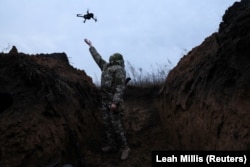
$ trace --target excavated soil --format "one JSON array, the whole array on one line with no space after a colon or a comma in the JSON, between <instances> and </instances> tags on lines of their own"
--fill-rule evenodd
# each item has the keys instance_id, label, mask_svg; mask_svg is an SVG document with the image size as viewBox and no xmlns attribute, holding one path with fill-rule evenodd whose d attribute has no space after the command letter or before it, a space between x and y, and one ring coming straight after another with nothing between
<instances>
[{"instance_id":1,"label":"excavated soil","mask_svg":"<svg viewBox=\"0 0 250 167\"><path fill-rule=\"evenodd\" d=\"M250 55L250 1L246 0L240 2L236 2L233 6L228 9L223 17L223 21L220 25L219 32L213 34L209 37L205 39L201 45L196 47L183 57L178 64L169 74L161 93L159 102L161 119L168 134L169 138L168 143L179 149L214 150L250 150L249 126L250 118Z\"/></svg>"}]
</instances>

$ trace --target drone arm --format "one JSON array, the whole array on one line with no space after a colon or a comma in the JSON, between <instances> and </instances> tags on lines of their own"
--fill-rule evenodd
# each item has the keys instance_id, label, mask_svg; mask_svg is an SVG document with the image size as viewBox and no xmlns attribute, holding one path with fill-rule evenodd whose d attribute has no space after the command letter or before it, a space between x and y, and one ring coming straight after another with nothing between
<instances>
[{"instance_id":1,"label":"drone arm","mask_svg":"<svg viewBox=\"0 0 250 167\"><path fill-rule=\"evenodd\" d=\"M77 14L77 17L85 17L83 15L79 14Z\"/></svg>"}]
</instances>

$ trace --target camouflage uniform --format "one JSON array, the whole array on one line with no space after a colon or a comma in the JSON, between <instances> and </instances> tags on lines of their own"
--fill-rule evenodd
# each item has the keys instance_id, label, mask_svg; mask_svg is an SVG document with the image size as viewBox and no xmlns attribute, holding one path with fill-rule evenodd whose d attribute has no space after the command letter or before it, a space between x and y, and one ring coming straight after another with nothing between
<instances>
[{"instance_id":1,"label":"camouflage uniform","mask_svg":"<svg viewBox=\"0 0 250 167\"><path fill-rule=\"evenodd\" d=\"M109 63L102 59L101 55L97 51L92 45L89 50L93 58L100 68L102 72L101 78L102 102L102 107L101 109L103 118L103 122L105 127L107 140L108 140L108 145L115 146L116 142L114 139L115 134L121 142L121 147L123 148L127 147L127 139L125 135L124 129L121 122L121 114L123 111L123 96L125 85L126 73L124 67L124 63L122 55L118 53L111 55L109 59ZM110 108L112 103L116 104L117 108L115 111L111 111Z\"/></svg>"}]
</instances>

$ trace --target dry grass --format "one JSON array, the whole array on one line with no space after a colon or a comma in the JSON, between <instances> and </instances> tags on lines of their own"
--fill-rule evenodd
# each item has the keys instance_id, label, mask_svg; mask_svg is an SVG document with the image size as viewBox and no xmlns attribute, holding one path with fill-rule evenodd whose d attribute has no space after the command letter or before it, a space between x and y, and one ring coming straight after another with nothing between
<instances>
[{"instance_id":1,"label":"dry grass","mask_svg":"<svg viewBox=\"0 0 250 167\"><path fill-rule=\"evenodd\" d=\"M155 64L155 66L151 65L151 69L152 70L148 71L140 67L136 67L133 65L128 61L126 62L126 66L125 64L127 78L131 78L130 82L127 84L131 86L141 87L145 87L158 86L163 84L169 72L173 67L173 66L170 60L168 60L168 62L164 64ZM94 81L94 82L97 87L100 87L101 83L99 78L96 75Z\"/></svg>"},{"instance_id":2,"label":"dry grass","mask_svg":"<svg viewBox=\"0 0 250 167\"><path fill-rule=\"evenodd\" d=\"M133 65L132 65L128 60L126 64L126 69L127 77L131 77L131 82L130 80L129 85L137 86L141 87L145 87L159 85L163 84L169 72L172 68L173 66L171 62L171 61L168 60L168 62L164 64L156 64L155 66L151 65L151 69L152 70L148 71L142 68L138 68Z\"/></svg>"}]
</instances>

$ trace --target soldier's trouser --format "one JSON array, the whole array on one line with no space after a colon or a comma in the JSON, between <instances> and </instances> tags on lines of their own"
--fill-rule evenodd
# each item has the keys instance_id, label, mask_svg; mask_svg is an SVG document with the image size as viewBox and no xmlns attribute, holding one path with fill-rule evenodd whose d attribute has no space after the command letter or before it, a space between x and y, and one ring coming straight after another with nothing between
<instances>
[{"instance_id":1,"label":"soldier's trouser","mask_svg":"<svg viewBox=\"0 0 250 167\"><path fill-rule=\"evenodd\" d=\"M102 113L103 123L105 127L107 140L109 145L115 145L116 143L114 136L116 135L118 139L121 143L121 147L126 147L127 145L127 139L125 135L124 129L121 122L121 114L118 107L118 111L110 111L111 102L104 102L106 101L102 102Z\"/></svg>"}]
</instances>

